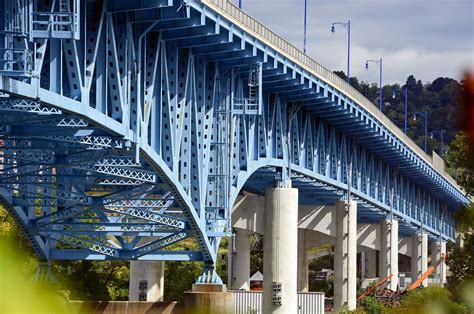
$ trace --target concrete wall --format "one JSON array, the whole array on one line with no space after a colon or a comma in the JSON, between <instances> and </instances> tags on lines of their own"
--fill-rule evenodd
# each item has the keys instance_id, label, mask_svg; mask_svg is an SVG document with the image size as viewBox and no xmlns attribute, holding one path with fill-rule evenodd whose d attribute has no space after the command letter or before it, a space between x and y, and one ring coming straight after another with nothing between
<instances>
[{"instance_id":1,"label":"concrete wall","mask_svg":"<svg viewBox=\"0 0 474 314\"><path fill-rule=\"evenodd\" d=\"M102 301L69 301L66 305L66 309L65 314L114 314L118 313L137 314L149 313L164 314L185 314L184 309L182 305L179 305L175 302L138 302L116 301L112 302Z\"/></svg>"}]
</instances>

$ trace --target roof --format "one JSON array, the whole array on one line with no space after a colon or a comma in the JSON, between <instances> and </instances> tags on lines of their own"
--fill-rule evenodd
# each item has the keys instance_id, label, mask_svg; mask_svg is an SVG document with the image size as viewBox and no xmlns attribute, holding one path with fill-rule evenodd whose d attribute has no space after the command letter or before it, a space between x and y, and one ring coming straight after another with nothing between
<instances>
[{"instance_id":1,"label":"roof","mask_svg":"<svg viewBox=\"0 0 474 314\"><path fill-rule=\"evenodd\" d=\"M258 271L252 275L250 279L250 281L263 281L263 274L260 272Z\"/></svg>"}]
</instances>

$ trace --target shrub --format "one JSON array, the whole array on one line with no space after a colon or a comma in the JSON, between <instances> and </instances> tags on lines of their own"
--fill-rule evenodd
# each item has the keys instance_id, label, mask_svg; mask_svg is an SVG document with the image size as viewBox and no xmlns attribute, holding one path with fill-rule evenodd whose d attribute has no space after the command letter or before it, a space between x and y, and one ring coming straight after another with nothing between
<instances>
[{"instance_id":1,"label":"shrub","mask_svg":"<svg viewBox=\"0 0 474 314\"><path fill-rule=\"evenodd\" d=\"M376 299L375 297L371 296L367 296L360 302L360 306L362 306L366 313L371 314L387 313L387 308Z\"/></svg>"},{"instance_id":2,"label":"shrub","mask_svg":"<svg viewBox=\"0 0 474 314\"><path fill-rule=\"evenodd\" d=\"M468 309L464 305L453 302L451 298L451 294L447 289L440 286L430 286L426 288L414 290L408 293L405 297L401 306L396 308L394 312L407 313L416 313L425 314L438 313L455 314L468 313Z\"/></svg>"}]
</instances>

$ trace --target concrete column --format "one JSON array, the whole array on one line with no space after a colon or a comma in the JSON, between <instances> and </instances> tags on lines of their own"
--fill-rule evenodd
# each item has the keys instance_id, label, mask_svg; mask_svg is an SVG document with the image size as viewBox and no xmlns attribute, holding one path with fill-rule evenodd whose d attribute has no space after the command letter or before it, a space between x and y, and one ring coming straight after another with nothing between
<instances>
[{"instance_id":1,"label":"concrete column","mask_svg":"<svg viewBox=\"0 0 474 314\"><path fill-rule=\"evenodd\" d=\"M431 264L435 263L441 259L443 255L446 256L446 242L442 241L441 242L437 241L431 243ZM446 264L443 260L436 268L434 272L438 277L438 281L436 282L443 286L446 282Z\"/></svg>"},{"instance_id":2,"label":"concrete column","mask_svg":"<svg viewBox=\"0 0 474 314\"><path fill-rule=\"evenodd\" d=\"M264 257L264 268L263 313L279 313L284 314L297 312L297 271L295 265L297 254L298 245L297 241L298 237L298 190L291 188L273 188L266 190ZM273 283L281 283L281 305L274 304L273 299Z\"/></svg>"},{"instance_id":3,"label":"concrete column","mask_svg":"<svg viewBox=\"0 0 474 314\"><path fill-rule=\"evenodd\" d=\"M379 261L379 270L380 274L379 276L380 280L392 274L392 277L388 280L387 288L391 289L391 290L396 292L399 281L398 260L398 221L394 219L395 220L385 220L381 221L381 247Z\"/></svg>"},{"instance_id":4,"label":"concrete column","mask_svg":"<svg viewBox=\"0 0 474 314\"><path fill-rule=\"evenodd\" d=\"M129 296L129 301L162 302L164 293L164 277L165 261L130 261L130 273ZM143 299L146 294L146 300ZM139 298L141 294L143 298Z\"/></svg>"},{"instance_id":5,"label":"concrete column","mask_svg":"<svg viewBox=\"0 0 474 314\"><path fill-rule=\"evenodd\" d=\"M298 263L297 292L309 292L308 273L308 251L306 248L306 229L298 229Z\"/></svg>"},{"instance_id":6,"label":"concrete column","mask_svg":"<svg viewBox=\"0 0 474 314\"><path fill-rule=\"evenodd\" d=\"M363 277L366 278L375 278L377 277L376 270L376 250L368 250L363 252L364 254L364 261L363 265L365 266L363 270Z\"/></svg>"},{"instance_id":7,"label":"concrete column","mask_svg":"<svg viewBox=\"0 0 474 314\"><path fill-rule=\"evenodd\" d=\"M424 234L417 234L412 237L412 247L411 268L411 272L412 284L423 275L422 274L426 272L427 268L428 246L428 238L427 234L423 233ZM424 280L422 285L426 286L427 280Z\"/></svg>"},{"instance_id":8,"label":"concrete column","mask_svg":"<svg viewBox=\"0 0 474 314\"><path fill-rule=\"evenodd\" d=\"M232 289L243 290L249 290L250 286L250 237L251 233L243 229L235 228L234 230L235 236L233 246L231 240L230 242L232 255L231 272L232 276L231 285Z\"/></svg>"},{"instance_id":9,"label":"concrete column","mask_svg":"<svg viewBox=\"0 0 474 314\"><path fill-rule=\"evenodd\" d=\"M357 270L357 203L351 200L350 204L346 201L338 201L336 204L336 236L334 262L335 281L334 284L334 306L337 311L346 305L348 310L355 310L356 306L356 292Z\"/></svg>"},{"instance_id":10,"label":"concrete column","mask_svg":"<svg viewBox=\"0 0 474 314\"><path fill-rule=\"evenodd\" d=\"M360 278L361 282L364 281L366 272L366 262L365 251L361 251L360 254L361 274Z\"/></svg>"}]
</instances>

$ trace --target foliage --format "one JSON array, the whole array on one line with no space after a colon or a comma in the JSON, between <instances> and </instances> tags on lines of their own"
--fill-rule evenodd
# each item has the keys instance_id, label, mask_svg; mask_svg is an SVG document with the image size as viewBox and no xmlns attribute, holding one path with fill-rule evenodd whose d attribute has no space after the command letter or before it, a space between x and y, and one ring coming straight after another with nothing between
<instances>
[{"instance_id":1,"label":"foliage","mask_svg":"<svg viewBox=\"0 0 474 314\"><path fill-rule=\"evenodd\" d=\"M326 297L333 297L334 293L334 278L330 276L329 280L315 280L310 282L309 285L309 290L311 291L324 292Z\"/></svg>"},{"instance_id":2,"label":"foliage","mask_svg":"<svg viewBox=\"0 0 474 314\"><path fill-rule=\"evenodd\" d=\"M224 284L227 284L228 276L228 258L229 250L230 238L222 238L220 244L218 251L217 259L216 264L216 270L219 276L222 280ZM196 280L197 276L196 278L193 280Z\"/></svg>"},{"instance_id":3,"label":"foliage","mask_svg":"<svg viewBox=\"0 0 474 314\"><path fill-rule=\"evenodd\" d=\"M388 309L375 298L376 297L371 296L367 296L360 302L360 306L363 308L366 313L371 314L376 314L387 313Z\"/></svg>"},{"instance_id":4,"label":"foliage","mask_svg":"<svg viewBox=\"0 0 474 314\"><path fill-rule=\"evenodd\" d=\"M250 258L250 272L252 275L256 273L258 271L262 273L263 273L263 251L251 251Z\"/></svg>"},{"instance_id":5,"label":"foliage","mask_svg":"<svg viewBox=\"0 0 474 314\"><path fill-rule=\"evenodd\" d=\"M31 274L26 274L23 261L29 258L24 251L18 249L15 242L14 242L3 234L0 238L0 294L1 298L0 307L0 313L64 313L66 309L65 300L60 295L53 293L49 286L35 284L31 284Z\"/></svg>"},{"instance_id":6,"label":"foliage","mask_svg":"<svg viewBox=\"0 0 474 314\"><path fill-rule=\"evenodd\" d=\"M334 278L330 276L329 280L317 280L316 277L317 272L319 272L323 269L333 269L334 261L334 247L331 245L324 245L317 247L310 250L309 254L317 254L326 251L328 252L328 254L315 259L311 260L308 265L309 275L309 285L310 291L324 292L327 297L332 297L334 293Z\"/></svg>"},{"instance_id":7,"label":"foliage","mask_svg":"<svg viewBox=\"0 0 474 314\"><path fill-rule=\"evenodd\" d=\"M252 275L256 273L258 271L262 273L263 273L263 237L258 234L253 234L250 238L251 243L251 247L256 249L251 250L250 261L250 274Z\"/></svg>"},{"instance_id":8,"label":"foliage","mask_svg":"<svg viewBox=\"0 0 474 314\"><path fill-rule=\"evenodd\" d=\"M31 249L27 238L22 235L21 231L18 226L4 208L0 205L0 242L5 243L15 243L15 248L18 254L21 254L22 257L18 264L23 276L30 277L34 274L38 267L38 261L35 255Z\"/></svg>"},{"instance_id":9,"label":"foliage","mask_svg":"<svg viewBox=\"0 0 474 314\"><path fill-rule=\"evenodd\" d=\"M196 281L197 278L201 275L203 270L202 263L198 262L188 262L170 261L165 262L165 277L164 300L165 302L172 301L183 301L184 297L184 292L191 290L192 286Z\"/></svg>"},{"instance_id":10,"label":"foliage","mask_svg":"<svg viewBox=\"0 0 474 314\"><path fill-rule=\"evenodd\" d=\"M455 314L468 313L467 308L461 304L456 303L452 301L450 293L448 289L438 286L430 286L425 288L411 291L406 295L401 306L397 307L393 312L400 313L421 313L419 314L438 313Z\"/></svg>"},{"instance_id":11,"label":"foliage","mask_svg":"<svg viewBox=\"0 0 474 314\"><path fill-rule=\"evenodd\" d=\"M474 195L474 180L472 179L474 168L474 159L473 148L470 143L468 134L464 132L459 132L451 143L446 156L446 165L447 171L455 177L458 183L464 188L467 195Z\"/></svg>"},{"instance_id":12,"label":"foliage","mask_svg":"<svg viewBox=\"0 0 474 314\"><path fill-rule=\"evenodd\" d=\"M382 110L400 129L404 130L405 110L405 99L404 90L407 86L408 94L408 115L407 119L408 125L407 135L414 140L421 147L423 147L424 141L424 123L423 119L419 119L413 120L414 112L428 112L428 132L435 131L445 130L444 141L446 148L453 139L456 133L460 131L463 108L463 100L460 96L464 86L464 81L460 83L455 80L450 78L440 77L429 83L423 83L412 75L409 75L403 87L398 84L384 85L382 89L382 101L383 105ZM360 81L354 77L350 77L350 83L353 87L379 107L379 86L375 83L371 83ZM427 140L428 144L428 152L435 150L439 155L441 148L441 141L439 133L435 133L431 139L431 135ZM335 70L335 74L346 80L346 76L344 72Z\"/></svg>"},{"instance_id":13,"label":"foliage","mask_svg":"<svg viewBox=\"0 0 474 314\"><path fill-rule=\"evenodd\" d=\"M184 291L190 291L197 278L203 273L203 262L191 262L167 261L165 264L165 274L164 301L184 301ZM229 239L222 239L218 250L216 270L221 279L223 280L224 284L227 283L227 260L229 243ZM197 242L193 239L188 239L174 245L169 249L178 250L197 250L198 248Z\"/></svg>"},{"instance_id":14,"label":"foliage","mask_svg":"<svg viewBox=\"0 0 474 314\"><path fill-rule=\"evenodd\" d=\"M61 261L53 263L53 271L61 284L65 287L69 287L71 299L82 300L94 300L109 301L128 300L129 272L129 263L121 261L85 261Z\"/></svg>"},{"instance_id":15,"label":"foliage","mask_svg":"<svg viewBox=\"0 0 474 314\"><path fill-rule=\"evenodd\" d=\"M456 300L461 300L461 292L460 288L463 283L468 279L473 280L474 276L474 235L466 233L464 236L465 238L464 248L454 247L448 256L447 261L451 274L447 280L447 286L450 291L452 291Z\"/></svg>"},{"instance_id":16,"label":"foliage","mask_svg":"<svg viewBox=\"0 0 474 314\"><path fill-rule=\"evenodd\" d=\"M309 263L309 269L315 271L320 271L323 269L332 269L334 264L334 256L333 254L329 254L318 258L316 259L312 259Z\"/></svg>"}]
</instances>

